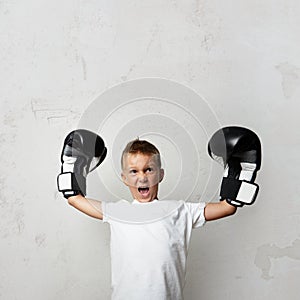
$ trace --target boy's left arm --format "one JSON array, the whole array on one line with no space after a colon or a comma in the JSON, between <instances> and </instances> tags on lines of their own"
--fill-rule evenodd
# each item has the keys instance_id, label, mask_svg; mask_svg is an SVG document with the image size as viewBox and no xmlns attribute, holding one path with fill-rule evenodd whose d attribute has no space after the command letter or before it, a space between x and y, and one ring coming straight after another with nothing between
<instances>
[{"instance_id":1,"label":"boy's left arm","mask_svg":"<svg viewBox=\"0 0 300 300\"><path fill-rule=\"evenodd\" d=\"M235 214L235 213L237 209L236 207L231 205L225 200L215 203L207 203L204 209L204 216L206 221L210 221L215 220Z\"/></svg>"}]
</instances>

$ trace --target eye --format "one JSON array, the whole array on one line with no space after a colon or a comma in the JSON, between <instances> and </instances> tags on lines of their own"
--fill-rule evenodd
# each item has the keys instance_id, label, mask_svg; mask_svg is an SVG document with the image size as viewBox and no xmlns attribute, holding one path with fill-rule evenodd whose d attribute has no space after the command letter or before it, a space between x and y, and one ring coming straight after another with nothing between
<instances>
[{"instance_id":1,"label":"eye","mask_svg":"<svg viewBox=\"0 0 300 300\"><path fill-rule=\"evenodd\" d=\"M150 172L154 170L150 167L146 169L146 172Z\"/></svg>"},{"instance_id":2,"label":"eye","mask_svg":"<svg viewBox=\"0 0 300 300\"><path fill-rule=\"evenodd\" d=\"M137 171L133 169L128 172L131 174L136 174Z\"/></svg>"}]
</instances>

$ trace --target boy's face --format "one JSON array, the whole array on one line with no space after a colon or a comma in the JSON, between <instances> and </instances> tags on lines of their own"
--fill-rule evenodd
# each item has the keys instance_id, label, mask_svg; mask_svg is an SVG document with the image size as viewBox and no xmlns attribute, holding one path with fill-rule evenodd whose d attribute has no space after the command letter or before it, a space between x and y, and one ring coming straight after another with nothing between
<instances>
[{"instance_id":1,"label":"boy's face","mask_svg":"<svg viewBox=\"0 0 300 300\"><path fill-rule=\"evenodd\" d=\"M129 188L133 198L141 202L150 202L157 198L159 181L160 182L163 178L164 173L163 169L160 169L155 158L155 155L147 155L140 153L135 154L128 154L124 156L123 161L123 166L122 177L123 181Z\"/></svg>"}]
</instances>

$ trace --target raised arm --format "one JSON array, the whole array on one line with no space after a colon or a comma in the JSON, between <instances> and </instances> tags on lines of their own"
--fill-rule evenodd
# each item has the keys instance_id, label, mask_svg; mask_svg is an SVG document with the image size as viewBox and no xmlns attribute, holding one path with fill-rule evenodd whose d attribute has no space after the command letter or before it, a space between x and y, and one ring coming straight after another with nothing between
<instances>
[{"instance_id":1,"label":"raised arm","mask_svg":"<svg viewBox=\"0 0 300 300\"><path fill-rule=\"evenodd\" d=\"M206 204L204 211L204 214L206 221L210 221L219 219L225 217L233 215L236 212L237 208L229 204L228 204L226 200L225 200L215 203L210 203Z\"/></svg>"}]
</instances>

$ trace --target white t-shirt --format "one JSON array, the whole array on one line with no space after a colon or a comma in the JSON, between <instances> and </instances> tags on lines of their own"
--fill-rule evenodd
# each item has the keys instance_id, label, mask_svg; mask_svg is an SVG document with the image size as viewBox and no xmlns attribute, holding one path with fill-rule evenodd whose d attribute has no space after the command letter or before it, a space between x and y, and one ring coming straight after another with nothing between
<instances>
[{"instance_id":1,"label":"white t-shirt","mask_svg":"<svg viewBox=\"0 0 300 300\"><path fill-rule=\"evenodd\" d=\"M103 216L103 222L109 223L111 228L111 259L112 281L112 300L183 300L183 288L185 284L186 262L192 228L203 226L205 222L204 213L205 203L195 203L169 200L165 201L157 200L147 203L141 203L135 200L131 203L125 200L115 202L102 202Z\"/></svg>"}]
</instances>

